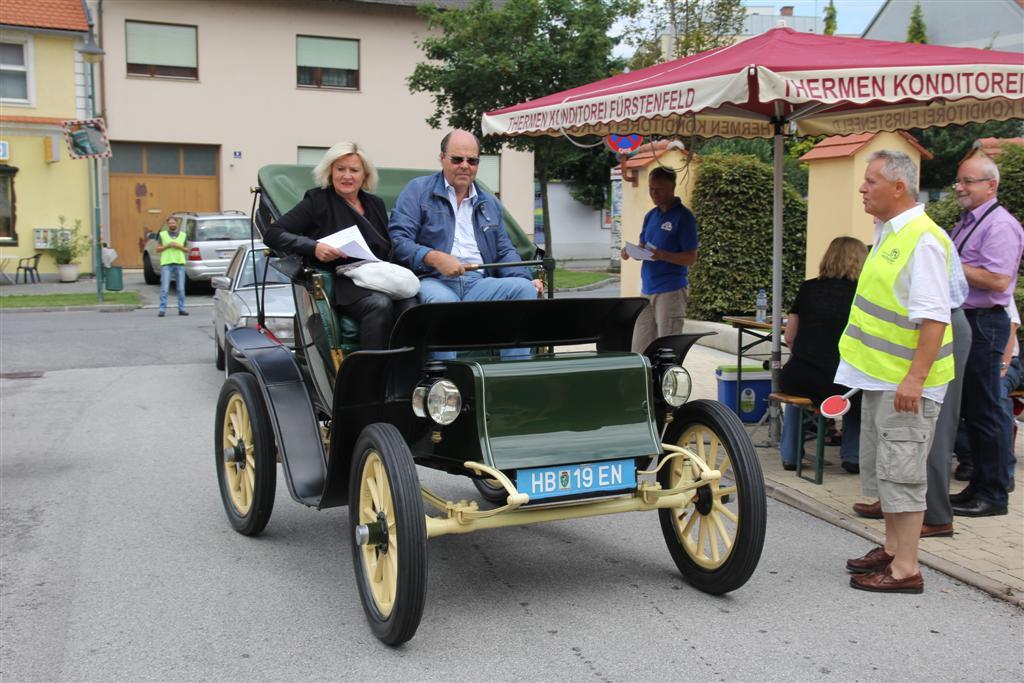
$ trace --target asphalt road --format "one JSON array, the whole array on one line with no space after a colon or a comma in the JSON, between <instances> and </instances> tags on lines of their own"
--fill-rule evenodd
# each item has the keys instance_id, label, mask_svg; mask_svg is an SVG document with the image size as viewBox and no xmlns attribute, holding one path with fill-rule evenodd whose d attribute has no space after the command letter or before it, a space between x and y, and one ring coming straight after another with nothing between
<instances>
[{"instance_id":1,"label":"asphalt road","mask_svg":"<svg viewBox=\"0 0 1024 683\"><path fill-rule=\"evenodd\" d=\"M239 680L766 680L1018 681L1024 678L1024 624L1020 610L925 568L926 592L920 596L879 596L849 589L843 562L869 549L861 538L771 501L765 553L750 583L723 598L703 595L682 581L663 543L655 514L630 514L438 538L430 542L427 605L417 637L399 649L378 644L365 623L354 584L345 508L317 512L290 501L282 480L271 524L260 538L244 538L229 529L219 497L213 458L214 406L223 376L214 369L208 309L194 307L189 318L156 318L154 311L0 314L0 374L39 371L42 376L0 380L0 613L0 676L4 681ZM469 480L420 470L425 484L456 499L474 494Z\"/></svg>"}]
</instances>

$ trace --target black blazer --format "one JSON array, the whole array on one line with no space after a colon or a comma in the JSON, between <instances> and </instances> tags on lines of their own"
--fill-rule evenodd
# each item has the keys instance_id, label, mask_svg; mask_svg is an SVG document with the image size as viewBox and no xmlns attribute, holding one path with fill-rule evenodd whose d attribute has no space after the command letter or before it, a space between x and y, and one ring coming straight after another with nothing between
<instances>
[{"instance_id":1,"label":"black blazer","mask_svg":"<svg viewBox=\"0 0 1024 683\"><path fill-rule=\"evenodd\" d=\"M319 262L314 255L316 240L353 225L357 226L374 255L385 261L392 260L393 247L387 230L388 217L383 200L360 189L359 198L364 210L364 216L358 213L330 187L309 189L298 204L268 228L264 236L264 243L273 249L286 253L298 254L306 257L309 263L330 270L339 265L355 261L357 259L339 259L330 263ZM348 277L337 277L334 286L334 304L342 306L349 305L373 292L357 286Z\"/></svg>"}]
</instances>

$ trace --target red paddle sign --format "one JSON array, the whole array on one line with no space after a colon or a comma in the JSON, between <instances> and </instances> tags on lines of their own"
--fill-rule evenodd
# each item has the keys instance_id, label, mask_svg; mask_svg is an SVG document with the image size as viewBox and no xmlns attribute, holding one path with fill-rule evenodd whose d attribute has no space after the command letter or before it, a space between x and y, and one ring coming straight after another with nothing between
<instances>
[{"instance_id":1,"label":"red paddle sign","mask_svg":"<svg viewBox=\"0 0 1024 683\"><path fill-rule=\"evenodd\" d=\"M844 395L834 395L829 397L823 401L819 409L821 414L827 418L834 418L839 417L847 413L851 407L850 397L854 395L860 389L852 389Z\"/></svg>"}]
</instances>

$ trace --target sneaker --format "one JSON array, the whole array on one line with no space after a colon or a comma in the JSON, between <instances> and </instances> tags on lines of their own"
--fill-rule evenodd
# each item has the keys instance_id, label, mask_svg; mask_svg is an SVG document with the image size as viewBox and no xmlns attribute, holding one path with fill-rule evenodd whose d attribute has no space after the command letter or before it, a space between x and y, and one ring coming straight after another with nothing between
<instances>
[{"instance_id":1,"label":"sneaker","mask_svg":"<svg viewBox=\"0 0 1024 683\"><path fill-rule=\"evenodd\" d=\"M166 313L162 310L161 309L158 313L158 317L164 317Z\"/></svg>"},{"instance_id":2,"label":"sneaker","mask_svg":"<svg viewBox=\"0 0 1024 683\"><path fill-rule=\"evenodd\" d=\"M179 310L178 313L179 316L188 316L189 314L187 311L183 310Z\"/></svg>"}]
</instances>

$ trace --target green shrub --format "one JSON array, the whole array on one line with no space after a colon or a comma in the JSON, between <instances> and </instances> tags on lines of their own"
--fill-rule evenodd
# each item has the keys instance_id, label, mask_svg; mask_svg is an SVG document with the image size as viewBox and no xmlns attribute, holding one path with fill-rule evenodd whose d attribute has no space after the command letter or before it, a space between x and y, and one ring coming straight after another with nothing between
<instances>
[{"instance_id":1,"label":"green shrub","mask_svg":"<svg viewBox=\"0 0 1024 683\"><path fill-rule=\"evenodd\" d=\"M940 227L950 233L960 216L961 208L954 194L951 192L940 199L929 203L925 206L927 215Z\"/></svg>"},{"instance_id":2,"label":"green shrub","mask_svg":"<svg viewBox=\"0 0 1024 683\"><path fill-rule=\"evenodd\" d=\"M768 294L771 308L773 167L752 156L742 155L710 155L702 158L692 197L692 207L698 222L700 245L698 263L691 269L689 317L705 320L718 320L725 314L753 314L757 291L763 287ZM784 189L783 273L784 307L792 302L804 278L806 243L806 202L787 182Z\"/></svg>"}]
</instances>

